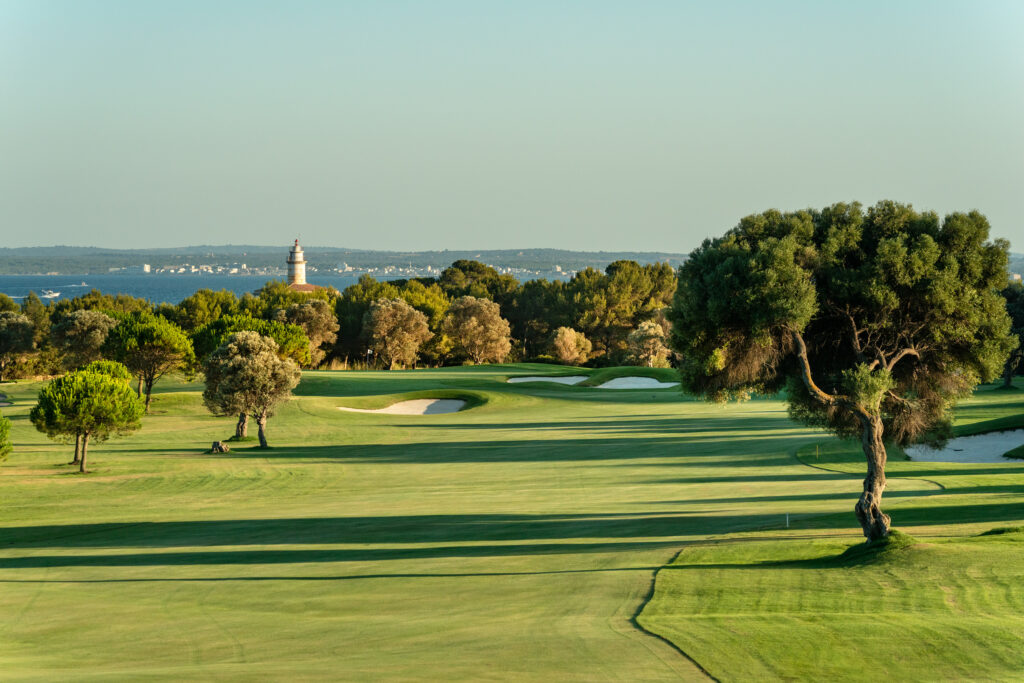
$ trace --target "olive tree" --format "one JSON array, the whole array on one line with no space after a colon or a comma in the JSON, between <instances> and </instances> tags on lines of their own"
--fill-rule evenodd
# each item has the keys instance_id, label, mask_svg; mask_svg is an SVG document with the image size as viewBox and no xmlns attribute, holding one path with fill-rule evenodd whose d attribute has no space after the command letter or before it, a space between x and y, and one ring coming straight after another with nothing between
<instances>
[{"instance_id":1,"label":"olive tree","mask_svg":"<svg viewBox=\"0 0 1024 683\"><path fill-rule=\"evenodd\" d=\"M456 351L466 356L475 363L502 362L511 350L509 323L501 317L498 304L491 301L470 296L462 296L453 302L442 327L443 331L453 342Z\"/></svg>"},{"instance_id":2,"label":"olive tree","mask_svg":"<svg viewBox=\"0 0 1024 683\"><path fill-rule=\"evenodd\" d=\"M631 356L638 362L648 367L667 367L666 359L669 355L670 351L665 344L666 339L664 328L657 321L649 320L643 322L632 332L627 336L627 343Z\"/></svg>"},{"instance_id":3,"label":"olive tree","mask_svg":"<svg viewBox=\"0 0 1024 683\"><path fill-rule=\"evenodd\" d=\"M313 367L320 365L327 355L328 350L322 347L329 347L336 342L339 326L337 318L331 304L321 299L313 299L304 302L291 304L288 308L278 309L275 313L275 318L278 322L287 323L299 326L308 338L309 357L308 366Z\"/></svg>"},{"instance_id":4,"label":"olive tree","mask_svg":"<svg viewBox=\"0 0 1024 683\"><path fill-rule=\"evenodd\" d=\"M891 519L880 508L885 483L886 439L902 444L922 438L939 440L948 434L951 406L980 382L996 378L1015 343L1000 290L1006 284L1007 242L988 242L989 223L979 212L949 214L941 222L935 213L918 213L911 206L885 201L863 212L859 204L837 204L825 209L784 213L774 210L745 218L721 238L705 241L679 270L679 283L670 312L673 347L682 354L681 375L685 389L717 401L785 388L791 417L842 436L859 438L868 470L854 511L868 541L887 536Z\"/></svg>"},{"instance_id":5,"label":"olive tree","mask_svg":"<svg viewBox=\"0 0 1024 683\"><path fill-rule=\"evenodd\" d=\"M210 354L202 368L207 381L203 396L204 404L214 415L251 415L257 422L260 448L268 447L265 432L267 419L272 416L277 405L291 396L292 389L298 384L301 372L293 360L280 358L276 342L255 332L245 331L231 334L223 345Z\"/></svg>"},{"instance_id":6,"label":"olive tree","mask_svg":"<svg viewBox=\"0 0 1024 683\"><path fill-rule=\"evenodd\" d=\"M82 309L71 312L51 327L51 335L54 345L61 354L64 366L69 369L73 369L101 358L102 348L110 331L117 325L117 321L100 311Z\"/></svg>"},{"instance_id":7,"label":"olive tree","mask_svg":"<svg viewBox=\"0 0 1024 683\"><path fill-rule=\"evenodd\" d=\"M124 316L110 332L104 347L104 354L124 364L139 380L140 385L145 394L145 411L148 415L151 402L153 384L167 373L179 369L188 370L194 366L195 359L191 340L178 326L166 319L144 312L136 312ZM137 395L143 392L137 389Z\"/></svg>"},{"instance_id":8,"label":"olive tree","mask_svg":"<svg viewBox=\"0 0 1024 683\"><path fill-rule=\"evenodd\" d=\"M0 382L3 381L5 372L10 363L15 360L22 354L30 352L35 346L34 334L35 329L30 318L22 313L5 311L0 313Z\"/></svg>"},{"instance_id":9,"label":"olive tree","mask_svg":"<svg viewBox=\"0 0 1024 683\"><path fill-rule=\"evenodd\" d=\"M563 326L556 330L551 341L551 345L554 356L563 364L578 365L587 361L592 348L591 342L586 338L584 334L568 327Z\"/></svg>"},{"instance_id":10,"label":"olive tree","mask_svg":"<svg viewBox=\"0 0 1024 683\"><path fill-rule=\"evenodd\" d=\"M90 440L101 442L115 435L127 434L139 428L144 407L125 379L127 369L122 377L115 377L98 371L80 370L51 381L40 390L38 401L30 413L30 420L37 429L51 438L74 438L76 442L76 460L82 473L86 472L88 448Z\"/></svg>"},{"instance_id":11,"label":"olive tree","mask_svg":"<svg viewBox=\"0 0 1024 683\"><path fill-rule=\"evenodd\" d=\"M362 329L368 346L392 369L414 365L422 344L434 337L428 328L428 320L425 314L417 310L403 300L395 298L374 301L365 315Z\"/></svg>"}]
</instances>

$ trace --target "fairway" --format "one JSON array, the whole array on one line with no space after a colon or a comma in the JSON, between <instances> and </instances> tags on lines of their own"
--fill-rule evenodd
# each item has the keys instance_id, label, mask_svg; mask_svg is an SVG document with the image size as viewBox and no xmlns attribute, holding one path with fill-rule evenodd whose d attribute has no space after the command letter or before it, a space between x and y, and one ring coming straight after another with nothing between
<instances>
[{"instance_id":1,"label":"fairway","mask_svg":"<svg viewBox=\"0 0 1024 683\"><path fill-rule=\"evenodd\" d=\"M1021 533L968 539L993 527L1024 524L1023 463L1001 465L891 462L886 504L895 526L919 539L906 565L922 583L951 570L989 583L949 582L949 599L941 588L917 591L890 563L884 577L830 560L863 538L851 510L861 487L862 466L851 447L789 421L782 401L760 400L721 406L691 400L674 389L608 391L595 387L605 380L636 374L674 382L673 372L634 368L592 372L581 386L507 381L511 376L581 375L579 368L509 365L392 372L306 372L294 398L268 424L269 451L238 442L226 456L203 451L233 433L234 419L209 417L201 403L202 384L168 380L158 384L153 408L140 433L90 449L90 476L72 474L69 446L49 442L27 422L39 383L6 384L15 452L0 468L0 666L4 680L63 678L338 679L701 680L711 675L730 680L777 674L811 679L822 672L811 656L802 670L774 665L798 638L822 638L837 667L865 654L844 630L859 628L846 612L896 611L880 634L924 639L950 622L963 629L897 666L874 660L863 678L933 666L953 676L969 676L978 654L964 649L970 632L995 647L978 672L992 678L1008 678L1021 668ZM1021 413L1024 397L985 389L960 412L965 426ZM450 414L409 415L344 412L339 406L376 410L402 400L463 400L466 408ZM814 601L801 599L793 586L821 588ZM822 613L813 629L794 612ZM873 599L842 598L867 586ZM779 568L752 572L746 567L774 561ZM927 554L943 552L934 568Z\"/></svg>"}]
</instances>

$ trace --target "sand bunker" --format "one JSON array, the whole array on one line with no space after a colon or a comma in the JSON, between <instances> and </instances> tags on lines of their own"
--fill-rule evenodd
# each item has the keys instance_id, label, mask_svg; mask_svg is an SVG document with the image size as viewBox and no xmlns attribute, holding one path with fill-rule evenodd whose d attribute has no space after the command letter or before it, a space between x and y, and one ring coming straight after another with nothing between
<instances>
[{"instance_id":1,"label":"sand bunker","mask_svg":"<svg viewBox=\"0 0 1024 683\"><path fill-rule=\"evenodd\" d=\"M428 415L458 412L466 405L466 401L457 399L415 399L396 403L381 409L362 409L343 407L339 407L339 410L351 412L398 415Z\"/></svg>"},{"instance_id":2,"label":"sand bunker","mask_svg":"<svg viewBox=\"0 0 1024 683\"><path fill-rule=\"evenodd\" d=\"M662 382L656 379L647 377L620 377L608 381L598 386L598 388L607 389L656 389L674 387L679 386L679 382Z\"/></svg>"},{"instance_id":3,"label":"sand bunker","mask_svg":"<svg viewBox=\"0 0 1024 683\"><path fill-rule=\"evenodd\" d=\"M915 461L969 463L998 463L1021 462L1017 460L1003 457L1004 453L1024 444L1024 429L999 432L950 439L944 449L933 449L924 445L911 446L904 449L908 456Z\"/></svg>"},{"instance_id":4,"label":"sand bunker","mask_svg":"<svg viewBox=\"0 0 1024 683\"><path fill-rule=\"evenodd\" d=\"M549 382L568 385L575 385L587 379L587 376L522 376L518 377L512 377L508 379L508 383L539 382Z\"/></svg>"}]
</instances>

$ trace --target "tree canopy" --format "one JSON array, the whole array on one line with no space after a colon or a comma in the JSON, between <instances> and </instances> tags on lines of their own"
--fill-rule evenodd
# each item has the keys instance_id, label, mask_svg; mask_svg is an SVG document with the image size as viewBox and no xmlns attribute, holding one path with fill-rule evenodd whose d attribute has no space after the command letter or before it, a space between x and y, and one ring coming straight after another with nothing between
<instances>
[{"instance_id":1,"label":"tree canopy","mask_svg":"<svg viewBox=\"0 0 1024 683\"><path fill-rule=\"evenodd\" d=\"M373 302L366 314L363 326L363 333L366 337L369 347L391 368L414 366L421 346L433 336L429 330L426 316L401 299L384 299Z\"/></svg>"},{"instance_id":2,"label":"tree canopy","mask_svg":"<svg viewBox=\"0 0 1024 683\"><path fill-rule=\"evenodd\" d=\"M511 350L509 323L500 316L499 306L495 302L470 296L463 296L453 302L443 326L443 331L451 338L457 351L475 363L502 362Z\"/></svg>"},{"instance_id":3,"label":"tree canopy","mask_svg":"<svg viewBox=\"0 0 1024 683\"><path fill-rule=\"evenodd\" d=\"M275 321L287 323L300 327L308 339L309 359L308 366L313 367L320 365L332 348L337 339L337 334L339 327L333 308L327 301L320 299L314 299L300 303L293 303L285 309L278 309L275 313Z\"/></svg>"},{"instance_id":4,"label":"tree canopy","mask_svg":"<svg viewBox=\"0 0 1024 683\"><path fill-rule=\"evenodd\" d=\"M175 370L191 370L195 362L192 343L188 336L176 325L170 321L146 312L135 312L121 317L118 323L111 331L104 346L104 354L122 363L141 380L145 396L145 413L149 411L154 383L168 372Z\"/></svg>"},{"instance_id":5,"label":"tree canopy","mask_svg":"<svg viewBox=\"0 0 1024 683\"><path fill-rule=\"evenodd\" d=\"M30 420L36 428L51 438L74 438L76 442L76 458L81 473L86 471L89 440L103 441L115 435L126 434L139 428L144 406L122 377L90 370L80 370L51 381L40 390L38 401L30 413ZM127 375L126 369L120 374Z\"/></svg>"},{"instance_id":6,"label":"tree canopy","mask_svg":"<svg viewBox=\"0 0 1024 683\"><path fill-rule=\"evenodd\" d=\"M564 364L577 365L584 363L588 359L592 346L583 334L571 328L562 326L558 328L554 333L551 344L554 357Z\"/></svg>"},{"instance_id":7,"label":"tree canopy","mask_svg":"<svg viewBox=\"0 0 1024 683\"><path fill-rule=\"evenodd\" d=\"M300 379L300 370L291 359L281 359L275 340L251 331L233 333L207 359L202 367L207 382L203 395L205 405L214 415L252 415L258 423L260 447L267 448L265 431L267 419L272 416L277 405L288 398Z\"/></svg>"},{"instance_id":8,"label":"tree canopy","mask_svg":"<svg viewBox=\"0 0 1024 683\"><path fill-rule=\"evenodd\" d=\"M294 324L255 318L245 314L222 317L199 328L192 336L196 354L202 361L224 343L234 333L244 331L252 331L264 336L272 338L278 346L278 354L284 358L290 358L300 365L308 365L310 361L310 340L300 327Z\"/></svg>"},{"instance_id":9,"label":"tree canopy","mask_svg":"<svg viewBox=\"0 0 1024 683\"><path fill-rule=\"evenodd\" d=\"M99 311L82 309L69 313L51 327L51 335L54 345L62 355L63 366L68 369L74 369L100 358L103 346L109 333L118 323L113 318Z\"/></svg>"},{"instance_id":10,"label":"tree canopy","mask_svg":"<svg viewBox=\"0 0 1024 683\"><path fill-rule=\"evenodd\" d=\"M3 381L5 373L10 363L20 355L31 351L35 346L34 335L35 329L30 319L22 313L3 311L0 315L0 381Z\"/></svg>"},{"instance_id":11,"label":"tree canopy","mask_svg":"<svg viewBox=\"0 0 1024 683\"><path fill-rule=\"evenodd\" d=\"M885 485L886 439L902 443L924 437L940 438L948 432L951 407L978 383L996 377L1015 342L1000 291L1006 284L1007 243L988 241L989 222L978 212L949 214L941 222L934 213L918 213L909 206L885 200L864 212L859 204L837 204L824 209L785 213L774 210L747 217L720 239L706 240L679 270L679 283L670 312L673 347L682 354L681 376L686 389L715 401L785 388L791 416L800 421L860 439L869 468L855 513L869 541L887 535L890 521L879 505Z\"/></svg>"}]
</instances>

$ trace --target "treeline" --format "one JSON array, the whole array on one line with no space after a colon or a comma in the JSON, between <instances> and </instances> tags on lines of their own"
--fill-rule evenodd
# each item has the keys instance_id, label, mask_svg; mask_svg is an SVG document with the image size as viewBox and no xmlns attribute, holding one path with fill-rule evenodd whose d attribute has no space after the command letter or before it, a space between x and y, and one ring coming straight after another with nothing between
<instances>
[{"instance_id":1,"label":"treeline","mask_svg":"<svg viewBox=\"0 0 1024 683\"><path fill-rule=\"evenodd\" d=\"M129 347L141 344L138 334L165 344L177 369L195 369L234 332L253 331L275 340L283 355L305 368L398 367L510 361L547 361L598 366L617 364L666 365L669 353L664 341L669 328L663 313L675 290L676 274L668 263L641 265L634 261L615 261L603 271L586 268L567 281L532 280L523 283L477 261L459 260L436 277L382 282L368 276L341 292L331 288L296 293L281 281L270 281L259 291L239 297L229 291L199 290L179 303L154 305L141 298L93 291L78 297L45 304L33 293L19 305L0 293L0 379L56 375L102 358L123 361L135 374L142 394L168 369L137 367L126 361Z\"/></svg>"}]
</instances>

